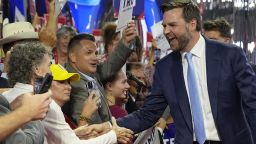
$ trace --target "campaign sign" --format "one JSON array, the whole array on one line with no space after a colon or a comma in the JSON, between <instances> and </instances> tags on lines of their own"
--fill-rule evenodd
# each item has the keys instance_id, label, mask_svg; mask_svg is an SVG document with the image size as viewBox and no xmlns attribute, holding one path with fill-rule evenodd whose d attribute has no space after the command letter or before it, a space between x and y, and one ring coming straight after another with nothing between
<instances>
[{"instance_id":1,"label":"campaign sign","mask_svg":"<svg viewBox=\"0 0 256 144\"><path fill-rule=\"evenodd\" d=\"M174 144L175 132L175 128L173 123L171 123L167 125L168 128L164 130L163 135L163 143L166 144Z\"/></svg>"},{"instance_id":2,"label":"campaign sign","mask_svg":"<svg viewBox=\"0 0 256 144\"><path fill-rule=\"evenodd\" d=\"M121 0L119 10L118 20L118 24L117 27L116 32L119 32L121 29L126 28L127 24L130 20L132 20L133 7L136 5L136 0Z\"/></svg>"},{"instance_id":3,"label":"campaign sign","mask_svg":"<svg viewBox=\"0 0 256 144\"><path fill-rule=\"evenodd\" d=\"M157 44L157 48L161 49L163 52L167 51L170 47L170 46L166 38L163 33L163 30L162 21L161 21L157 23L151 27L153 37L156 41Z\"/></svg>"},{"instance_id":4,"label":"campaign sign","mask_svg":"<svg viewBox=\"0 0 256 144\"><path fill-rule=\"evenodd\" d=\"M139 134L135 142L133 143L136 144L162 144L162 136L159 131L158 128L154 127L152 127L148 129L143 131L144 132L139 133Z\"/></svg>"}]
</instances>

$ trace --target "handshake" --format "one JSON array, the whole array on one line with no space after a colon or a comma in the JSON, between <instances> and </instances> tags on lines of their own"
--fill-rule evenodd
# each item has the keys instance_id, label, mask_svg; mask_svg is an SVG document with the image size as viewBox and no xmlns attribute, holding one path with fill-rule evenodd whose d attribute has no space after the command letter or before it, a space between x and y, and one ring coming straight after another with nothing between
<instances>
[{"instance_id":1,"label":"handshake","mask_svg":"<svg viewBox=\"0 0 256 144\"><path fill-rule=\"evenodd\" d=\"M117 137L117 141L120 143L126 144L127 143L131 143L133 138L133 133L134 135L133 131L132 131L129 129L123 127L119 127L116 122L115 118L112 117L112 120L113 128L112 128L115 132Z\"/></svg>"},{"instance_id":2,"label":"handshake","mask_svg":"<svg viewBox=\"0 0 256 144\"><path fill-rule=\"evenodd\" d=\"M115 134L117 139L117 142L123 144L128 144L132 142L134 132L128 129L123 127L119 127L116 122L116 120L113 116L112 119L112 126L110 129L110 125L109 122L101 123L103 124L97 124L89 125L82 126L74 130L77 136L81 139L87 139L94 138L101 135L105 134L111 131L114 131Z\"/></svg>"}]
</instances>

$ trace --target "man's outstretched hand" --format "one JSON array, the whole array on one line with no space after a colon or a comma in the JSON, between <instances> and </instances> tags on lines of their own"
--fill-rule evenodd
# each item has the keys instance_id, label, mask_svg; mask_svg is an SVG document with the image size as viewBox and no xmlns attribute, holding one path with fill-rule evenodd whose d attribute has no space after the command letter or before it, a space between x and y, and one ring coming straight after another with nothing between
<instances>
[{"instance_id":1,"label":"man's outstretched hand","mask_svg":"<svg viewBox=\"0 0 256 144\"><path fill-rule=\"evenodd\" d=\"M123 127L119 127L116 122L116 120L113 116L112 118L112 122L113 126L112 128L115 132L117 137L118 143L126 144L131 142L133 138L133 133L134 135L133 131L132 131L129 129Z\"/></svg>"}]
</instances>

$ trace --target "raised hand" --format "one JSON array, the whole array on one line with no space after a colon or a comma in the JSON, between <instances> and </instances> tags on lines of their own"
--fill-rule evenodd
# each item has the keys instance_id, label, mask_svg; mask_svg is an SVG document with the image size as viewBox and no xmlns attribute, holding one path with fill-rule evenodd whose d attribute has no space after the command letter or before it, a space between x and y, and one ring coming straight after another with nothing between
<instances>
[{"instance_id":1,"label":"raised hand","mask_svg":"<svg viewBox=\"0 0 256 144\"><path fill-rule=\"evenodd\" d=\"M37 26L39 22L39 17L36 11L35 14L32 20L32 27L33 25L34 29L37 29Z\"/></svg>"},{"instance_id":2,"label":"raised hand","mask_svg":"<svg viewBox=\"0 0 256 144\"><path fill-rule=\"evenodd\" d=\"M57 17L55 13L55 0L48 0L49 2L49 18L46 26L48 30L53 31L51 32L56 32L57 30Z\"/></svg>"},{"instance_id":3,"label":"raised hand","mask_svg":"<svg viewBox=\"0 0 256 144\"><path fill-rule=\"evenodd\" d=\"M53 48L55 47L56 39L57 23L57 16L55 14L55 0L48 0L49 2L49 17L47 22L40 31L39 34L39 39L44 45L48 47Z\"/></svg>"},{"instance_id":4,"label":"raised hand","mask_svg":"<svg viewBox=\"0 0 256 144\"><path fill-rule=\"evenodd\" d=\"M131 22L128 22L127 26L128 27L123 30L122 39L125 45L125 46L129 47L130 43L134 41L135 41L135 37L138 35L137 32L136 27L134 21L129 21Z\"/></svg>"},{"instance_id":5,"label":"raised hand","mask_svg":"<svg viewBox=\"0 0 256 144\"><path fill-rule=\"evenodd\" d=\"M56 37L56 33L50 30L45 26L43 26L39 33L39 38L40 42L42 42L46 47L51 49L55 47L56 41L57 40Z\"/></svg>"}]
</instances>

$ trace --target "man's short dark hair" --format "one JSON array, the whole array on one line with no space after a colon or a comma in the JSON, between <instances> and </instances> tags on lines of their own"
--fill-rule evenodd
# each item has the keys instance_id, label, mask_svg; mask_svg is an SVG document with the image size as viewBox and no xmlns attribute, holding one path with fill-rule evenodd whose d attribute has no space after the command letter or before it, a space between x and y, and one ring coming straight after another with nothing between
<instances>
[{"instance_id":1,"label":"man's short dark hair","mask_svg":"<svg viewBox=\"0 0 256 144\"><path fill-rule=\"evenodd\" d=\"M88 40L94 42L95 42L95 37L92 35L87 33L83 33L81 34L75 35L70 41L68 45L68 53L71 52L76 48L81 46L80 41L84 40Z\"/></svg>"},{"instance_id":2,"label":"man's short dark hair","mask_svg":"<svg viewBox=\"0 0 256 144\"><path fill-rule=\"evenodd\" d=\"M163 3L160 8L163 13L170 10L177 8L182 8L183 10L183 17L186 22L190 22L191 20L196 19L197 23L196 28L197 31L200 31L201 29L201 18L200 11L198 7L193 1L190 0L186 1L188 0L181 1L181 0L179 1L171 1Z\"/></svg>"},{"instance_id":3,"label":"man's short dark hair","mask_svg":"<svg viewBox=\"0 0 256 144\"><path fill-rule=\"evenodd\" d=\"M231 31L231 26L227 21L226 19L222 18L219 19L206 21L203 26L204 30L207 31L219 31L221 36L224 37L228 38L232 38Z\"/></svg>"}]
</instances>

